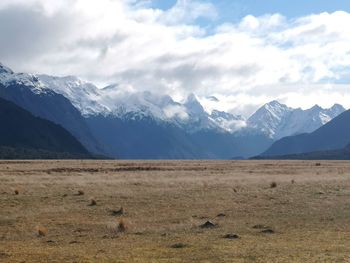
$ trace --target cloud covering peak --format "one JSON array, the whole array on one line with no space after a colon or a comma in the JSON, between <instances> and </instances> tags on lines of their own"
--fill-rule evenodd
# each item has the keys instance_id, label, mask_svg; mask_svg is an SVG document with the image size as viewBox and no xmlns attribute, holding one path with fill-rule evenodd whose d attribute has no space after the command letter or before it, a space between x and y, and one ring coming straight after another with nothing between
<instances>
[{"instance_id":1,"label":"cloud covering peak","mask_svg":"<svg viewBox=\"0 0 350 263\"><path fill-rule=\"evenodd\" d=\"M3 0L0 4L0 61L18 71L33 72L57 75L77 75L87 80L103 84L116 83L139 91L150 90L168 94L181 99L193 92L202 98L213 96L218 97L218 101L206 101L209 106L216 103L215 108L245 113L269 100L276 99L294 106L308 107L316 103L325 106L338 102L350 107L350 96L348 92L350 57L350 29L346 25L350 24L350 14L343 11L315 14L294 19L289 19L280 14L268 14L258 17L249 14L237 23L203 24L199 20L215 21L220 15L213 2L180 0L169 10L151 8L147 1L125 0L64 0L60 1L46 0Z\"/></svg>"}]
</instances>

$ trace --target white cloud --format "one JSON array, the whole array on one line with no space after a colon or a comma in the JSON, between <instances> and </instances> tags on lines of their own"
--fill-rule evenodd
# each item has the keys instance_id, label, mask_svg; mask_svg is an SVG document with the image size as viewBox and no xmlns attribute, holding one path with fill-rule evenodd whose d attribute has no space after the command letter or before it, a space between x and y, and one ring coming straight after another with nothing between
<instances>
[{"instance_id":1,"label":"white cloud","mask_svg":"<svg viewBox=\"0 0 350 263\"><path fill-rule=\"evenodd\" d=\"M171 105L164 108L164 112L167 118L171 119L175 117L183 120L187 120L189 117L188 112L187 114L186 108L180 105Z\"/></svg>"},{"instance_id":2,"label":"white cloud","mask_svg":"<svg viewBox=\"0 0 350 263\"><path fill-rule=\"evenodd\" d=\"M304 106L311 103L326 104L336 102L342 102L350 108L350 100L341 99L348 96L348 86L330 85L320 85L325 81L332 83L345 80L350 76L350 27L350 14L345 12L325 13L289 20L278 14L259 17L247 16L240 23L218 25L210 35L206 28L194 23L199 18L214 19L219 15L211 2L181 0L169 11L148 8L147 1L123 0L1 0L0 5L0 60L15 70L61 75L77 75L91 81L104 84L115 83L138 90L147 90L173 95L177 99L184 98L188 93L195 92L200 98L214 95L220 99L220 103L204 102L208 109L215 108L247 114L257 107L271 99L280 99L294 106Z\"/></svg>"}]
</instances>

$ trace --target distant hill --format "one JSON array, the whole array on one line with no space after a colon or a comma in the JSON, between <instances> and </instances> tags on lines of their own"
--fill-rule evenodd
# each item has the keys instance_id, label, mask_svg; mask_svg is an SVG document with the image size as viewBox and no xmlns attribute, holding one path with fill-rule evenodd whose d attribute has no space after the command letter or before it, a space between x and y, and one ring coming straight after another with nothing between
<instances>
[{"instance_id":1,"label":"distant hill","mask_svg":"<svg viewBox=\"0 0 350 263\"><path fill-rule=\"evenodd\" d=\"M2 146L0 146L0 159L4 160L23 159L97 159L101 158L105 159L106 158L95 156L97 157L86 154L71 153L65 152L64 153L60 152L55 152L38 149L21 148L15 147L17 148Z\"/></svg>"},{"instance_id":2,"label":"distant hill","mask_svg":"<svg viewBox=\"0 0 350 263\"><path fill-rule=\"evenodd\" d=\"M342 149L326 151L319 151L306 153L298 154L287 155L277 156L259 156L252 159L268 159L289 160L350 160L350 145L348 145L348 146Z\"/></svg>"},{"instance_id":3,"label":"distant hill","mask_svg":"<svg viewBox=\"0 0 350 263\"><path fill-rule=\"evenodd\" d=\"M290 155L314 152L319 151L325 151L341 149L347 146L350 142L350 110L348 110L338 116L320 128L313 132L308 134L303 134L295 136L286 137L279 140L274 143L268 150L261 154L263 156L279 156Z\"/></svg>"},{"instance_id":4,"label":"distant hill","mask_svg":"<svg viewBox=\"0 0 350 263\"><path fill-rule=\"evenodd\" d=\"M67 156L65 157L81 156L90 157L89 153L78 140L73 137L69 132L60 126L49 121L34 116L29 112L23 109L11 102L0 98L0 121L1 125L0 132L0 157L8 157L15 156L15 158L24 158L33 155L33 157L38 156L41 158L53 158L55 155L60 157Z\"/></svg>"}]
</instances>

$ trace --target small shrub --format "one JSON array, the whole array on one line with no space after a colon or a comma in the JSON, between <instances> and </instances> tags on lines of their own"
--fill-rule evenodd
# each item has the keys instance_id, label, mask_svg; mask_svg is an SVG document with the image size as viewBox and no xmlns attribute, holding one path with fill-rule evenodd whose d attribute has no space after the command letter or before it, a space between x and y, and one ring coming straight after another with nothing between
<instances>
[{"instance_id":1,"label":"small shrub","mask_svg":"<svg viewBox=\"0 0 350 263\"><path fill-rule=\"evenodd\" d=\"M47 235L48 231L45 227L41 226L37 226L36 230L37 232L37 234L39 237L43 237Z\"/></svg>"},{"instance_id":2,"label":"small shrub","mask_svg":"<svg viewBox=\"0 0 350 263\"><path fill-rule=\"evenodd\" d=\"M214 223L210 221L206 221L204 224L200 225L200 228L207 229L213 228L217 227L217 224L214 224Z\"/></svg>"},{"instance_id":3,"label":"small shrub","mask_svg":"<svg viewBox=\"0 0 350 263\"><path fill-rule=\"evenodd\" d=\"M19 195L19 190L17 189L15 189L14 192L15 195Z\"/></svg>"},{"instance_id":4,"label":"small shrub","mask_svg":"<svg viewBox=\"0 0 350 263\"><path fill-rule=\"evenodd\" d=\"M170 247L176 249L186 248L188 245L187 245L183 243L177 243L173 245Z\"/></svg>"},{"instance_id":5,"label":"small shrub","mask_svg":"<svg viewBox=\"0 0 350 263\"><path fill-rule=\"evenodd\" d=\"M226 217L226 214L222 213L220 213L216 216L219 217Z\"/></svg>"},{"instance_id":6,"label":"small shrub","mask_svg":"<svg viewBox=\"0 0 350 263\"><path fill-rule=\"evenodd\" d=\"M261 233L268 234L273 234L276 232L274 230L270 229L265 229L261 231Z\"/></svg>"},{"instance_id":7,"label":"small shrub","mask_svg":"<svg viewBox=\"0 0 350 263\"><path fill-rule=\"evenodd\" d=\"M92 198L90 201L89 207L90 206L96 206L97 204L96 200Z\"/></svg>"},{"instance_id":8,"label":"small shrub","mask_svg":"<svg viewBox=\"0 0 350 263\"><path fill-rule=\"evenodd\" d=\"M118 221L118 225L117 229L119 233L123 233L127 231L128 227L126 221L122 218Z\"/></svg>"},{"instance_id":9,"label":"small shrub","mask_svg":"<svg viewBox=\"0 0 350 263\"><path fill-rule=\"evenodd\" d=\"M316 163L316 166L321 166L321 163Z\"/></svg>"},{"instance_id":10,"label":"small shrub","mask_svg":"<svg viewBox=\"0 0 350 263\"><path fill-rule=\"evenodd\" d=\"M120 216L124 214L125 212L123 207L122 207L118 210L111 210L111 215L116 216Z\"/></svg>"},{"instance_id":11,"label":"small shrub","mask_svg":"<svg viewBox=\"0 0 350 263\"><path fill-rule=\"evenodd\" d=\"M223 238L232 240L235 239L239 239L240 237L236 234L227 234L223 236Z\"/></svg>"},{"instance_id":12,"label":"small shrub","mask_svg":"<svg viewBox=\"0 0 350 263\"><path fill-rule=\"evenodd\" d=\"M295 184L295 180L294 179L290 181L292 182L290 183Z\"/></svg>"},{"instance_id":13,"label":"small shrub","mask_svg":"<svg viewBox=\"0 0 350 263\"><path fill-rule=\"evenodd\" d=\"M273 182L270 184L270 188L276 188L277 187L277 183L275 182Z\"/></svg>"},{"instance_id":14,"label":"small shrub","mask_svg":"<svg viewBox=\"0 0 350 263\"><path fill-rule=\"evenodd\" d=\"M85 194L84 191L80 190L79 190L77 195L79 195L80 196Z\"/></svg>"}]
</instances>

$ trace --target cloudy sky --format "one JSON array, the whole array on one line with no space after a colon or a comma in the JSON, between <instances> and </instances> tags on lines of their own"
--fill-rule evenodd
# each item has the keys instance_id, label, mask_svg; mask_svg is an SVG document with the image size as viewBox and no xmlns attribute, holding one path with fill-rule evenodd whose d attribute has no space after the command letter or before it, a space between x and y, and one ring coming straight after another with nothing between
<instances>
[{"instance_id":1,"label":"cloudy sky","mask_svg":"<svg viewBox=\"0 0 350 263\"><path fill-rule=\"evenodd\" d=\"M114 83L134 91L148 90L171 95L179 101L192 92L198 95L207 107L239 113L248 114L263 103L276 99L291 106L307 108L315 104L327 107L337 102L350 107L350 0L297 0L291 1L275 0L89 0L0 0L0 61L16 71L60 75L75 75L101 86ZM220 102L204 98L214 95Z\"/></svg>"}]
</instances>

